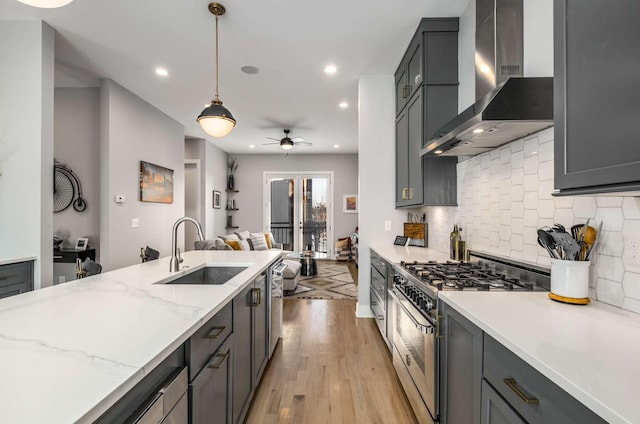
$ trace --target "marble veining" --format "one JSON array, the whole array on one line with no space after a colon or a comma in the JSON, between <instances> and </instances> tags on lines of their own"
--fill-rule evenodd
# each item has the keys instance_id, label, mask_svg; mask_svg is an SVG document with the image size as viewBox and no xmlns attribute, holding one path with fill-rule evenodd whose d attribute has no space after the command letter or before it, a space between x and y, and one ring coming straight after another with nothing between
<instances>
[{"instance_id":1,"label":"marble veining","mask_svg":"<svg viewBox=\"0 0 640 424\"><path fill-rule=\"evenodd\" d=\"M4 401L0 412L0 423L77 423L93 422L236 295L251 281L281 256L281 252L233 252L195 251L183 254L183 269L175 273L169 273L169 258L133 266L0 300L0 398ZM160 284L203 267L222 264L249 266L223 285L174 285Z\"/></svg>"}]
</instances>

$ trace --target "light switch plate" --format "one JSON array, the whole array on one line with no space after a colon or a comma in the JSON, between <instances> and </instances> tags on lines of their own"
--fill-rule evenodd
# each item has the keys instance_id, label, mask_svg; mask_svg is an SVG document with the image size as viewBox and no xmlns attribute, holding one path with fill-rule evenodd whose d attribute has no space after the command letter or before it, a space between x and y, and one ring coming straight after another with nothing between
<instances>
[{"instance_id":1,"label":"light switch plate","mask_svg":"<svg viewBox=\"0 0 640 424\"><path fill-rule=\"evenodd\" d=\"M139 226L139 218L132 218L131 223L131 227L134 228L138 228Z\"/></svg>"},{"instance_id":2,"label":"light switch plate","mask_svg":"<svg viewBox=\"0 0 640 424\"><path fill-rule=\"evenodd\" d=\"M390 220L386 220L384 223L384 227L385 231L391 231L391 222Z\"/></svg>"}]
</instances>

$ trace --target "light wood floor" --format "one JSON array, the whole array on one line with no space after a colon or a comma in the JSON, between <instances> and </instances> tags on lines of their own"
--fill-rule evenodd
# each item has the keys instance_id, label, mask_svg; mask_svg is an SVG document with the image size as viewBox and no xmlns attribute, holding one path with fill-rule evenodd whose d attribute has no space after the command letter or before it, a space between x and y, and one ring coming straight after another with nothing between
<instances>
[{"instance_id":1,"label":"light wood floor","mask_svg":"<svg viewBox=\"0 0 640 424\"><path fill-rule=\"evenodd\" d=\"M373 319L356 319L355 314L355 300L328 300L284 299L284 334L259 386L248 415L247 424L275 423L312 424L320 423L345 424L353 423L374 424L415 424L416 421L393 368L391 356L380 335Z\"/></svg>"}]
</instances>

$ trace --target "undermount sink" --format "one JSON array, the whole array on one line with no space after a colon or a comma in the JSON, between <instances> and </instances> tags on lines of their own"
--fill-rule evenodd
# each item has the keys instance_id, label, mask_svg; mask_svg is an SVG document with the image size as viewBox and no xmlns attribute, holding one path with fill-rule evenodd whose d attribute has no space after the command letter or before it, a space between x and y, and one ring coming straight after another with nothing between
<instances>
[{"instance_id":1,"label":"undermount sink","mask_svg":"<svg viewBox=\"0 0 640 424\"><path fill-rule=\"evenodd\" d=\"M221 285L225 283L247 268L246 266L209 266L190 273L174 280L166 282L166 284L183 284L206 285Z\"/></svg>"}]
</instances>

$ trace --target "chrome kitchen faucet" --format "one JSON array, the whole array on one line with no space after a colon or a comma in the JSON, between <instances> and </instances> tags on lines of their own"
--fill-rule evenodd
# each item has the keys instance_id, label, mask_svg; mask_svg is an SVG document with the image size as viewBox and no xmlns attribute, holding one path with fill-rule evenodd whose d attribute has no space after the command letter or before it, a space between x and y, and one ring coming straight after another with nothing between
<instances>
[{"instance_id":1,"label":"chrome kitchen faucet","mask_svg":"<svg viewBox=\"0 0 640 424\"><path fill-rule=\"evenodd\" d=\"M185 217L178 219L173 226L172 235L172 255L170 261L170 272L175 272L180 270L179 264L181 261L179 257L179 251L177 247L177 231L180 224L187 221L192 222L196 227L199 239L200 240L204 240L204 236L203 231L199 222L192 218L184 216Z\"/></svg>"}]
</instances>

